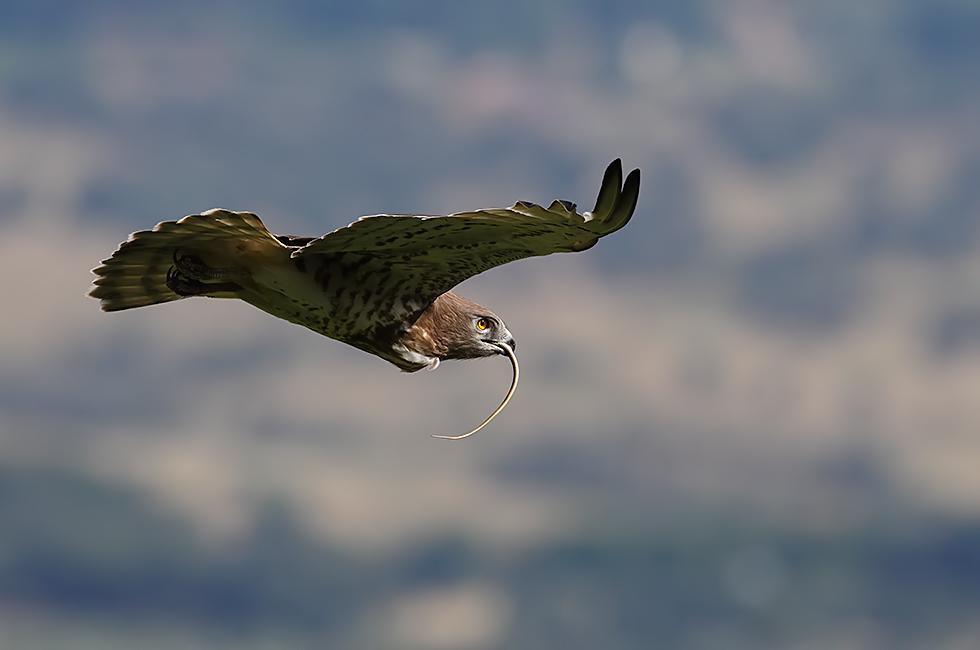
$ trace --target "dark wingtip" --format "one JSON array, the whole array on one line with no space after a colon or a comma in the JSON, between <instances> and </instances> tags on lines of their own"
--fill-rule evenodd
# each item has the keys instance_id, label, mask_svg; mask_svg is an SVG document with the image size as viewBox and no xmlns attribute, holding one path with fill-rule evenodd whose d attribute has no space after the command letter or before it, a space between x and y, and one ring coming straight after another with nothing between
<instances>
[{"instance_id":1,"label":"dark wingtip","mask_svg":"<svg viewBox=\"0 0 980 650\"><path fill-rule=\"evenodd\" d=\"M600 188L592 214L597 216L612 211L616 203L622 183L622 164L621 159L617 158L608 165L604 173Z\"/></svg>"},{"instance_id":2,"label":"dark wingtip","mask_svg":"<svg viewBox=\"0 0 980 650\"><path fill-rule=\"evenodd\" d=\"M610 220L613 225L613 230L618 230L627 224L631 218L634 212L638 201L641 171L638 168L631 171L627 177L623 186Z\"/></svg>"},{"instance_id":3,"label":"dark wingtip","mask_svg":"<svg viewBox=\"0 0 980 650\"><path fill-rule=\"evenodd\" d=\"M624 183L622 179L622 166L621 159L616 158L606 169L595 208L592 213L597 225L601 224L602 230L601 235L609 234L625 226L633 215L638 200L640 181L640 169L631 170Z\"/></svg>"}]
</instances>

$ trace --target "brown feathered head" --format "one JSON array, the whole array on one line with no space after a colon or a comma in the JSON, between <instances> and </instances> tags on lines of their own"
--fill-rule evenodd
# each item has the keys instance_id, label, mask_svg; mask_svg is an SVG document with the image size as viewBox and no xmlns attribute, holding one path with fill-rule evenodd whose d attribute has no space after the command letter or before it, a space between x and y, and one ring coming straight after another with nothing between
<instances>
[{"instance_id":1,"label":"brown feathered head","mask_svg":"<svg viewBox=\"0 0 980 650\"><path fill-rule=\"evenodd\" d=\"M435 368L441 360L468 359L507 354L499 344L506 344L513 350L516 346L513 337L501 319L487 309L472 301L451 292L446 292L438 297L421 315L396 344L396 348L402 348L420 364L418 369L424 367Z\"/></svg>"},{"instance_id":2,"label":"brown feathered head","mask_svg":"<svg viewBox=\"0 0 980 650\"><path fill-rule=\"evenodd\" d=\"M457 436L432 435L433 437L454 440L465 438L477 432L492 420L506 405L515 392L519 376L519 367L514 351L516 346L515 341L503 322L492 312L472 301L451 292L446 292L438 297L421 315L392 348L405 360L415 365L408 370L417 370L423 367L434 369L442 359L467 359L501 355L508 356L512 363L514 373L511 387L499 407L480 425L468 433Z\"/></svg>"}]
</instances>

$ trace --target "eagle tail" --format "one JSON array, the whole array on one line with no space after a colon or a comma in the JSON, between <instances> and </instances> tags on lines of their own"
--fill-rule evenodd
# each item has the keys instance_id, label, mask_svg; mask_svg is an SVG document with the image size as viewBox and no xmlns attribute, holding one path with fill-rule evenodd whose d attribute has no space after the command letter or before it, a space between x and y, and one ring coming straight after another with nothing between
<instances>
[{"instance_id":1,"label":"eagle tail","mask_svg":"<svg viewBox=\"0 0 980 650\"><path fill-rule=\"evenodd\" d=\"M285 248L266 228L255 214L215 209L201 214L188 216L178 221L161 222L151 230L133 233L112 255L92 271L97 276L89 295L100 300L102 310L109 312L173 301L192 295L233 298L237 296L234 283L222 278L194 283L201 291L174 291L171 280L178 258L191 259L209 269L219 269L230 278L237 272L247 276L247 256L281 253Z\"/></svg>"}]
</instances>

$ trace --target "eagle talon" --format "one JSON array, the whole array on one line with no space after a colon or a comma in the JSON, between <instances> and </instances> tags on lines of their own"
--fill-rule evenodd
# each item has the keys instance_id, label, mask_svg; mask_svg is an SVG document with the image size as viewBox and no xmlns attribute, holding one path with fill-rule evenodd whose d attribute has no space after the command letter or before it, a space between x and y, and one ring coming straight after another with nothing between
<instances>
[{"instance_id":1,"label":"eagle talon","mask_svg":"<svg viewBox=\"0 0 980 650\"><path fill-rule=\"evenodd\" d=\"M203 295L207 296L219 293L233 293L241 290L242 286L234 282L215 282L206 284L196 279L184 277L181 271L172 266L168 271L166 277L166 286L176 294L183 297L198 296Z\"/></svg>"},{"instance_id":2,"label":"eagle talon","mask_svg":"<svg viewBox=\"0 0 980 650\"><path fill-rule=\"evenodd\" d=\"M204 284L197 280L184 277L181 271L172 266L168 271L166 277L166 286L172 291L178 295L183 296L195 296L203 294L208 290Z\"/></svg>"},{"instance_id":3,"label":"eagle talon","mask_svg":"<svg viewBox=\"0 0 980 650\"><path fill-rule=\"evenodd\" d=\"M179 255L179 249L175 249L173 256L174 267L182 275L192 281L206 281L241 277L245 274L242 270L234 268L211 268L199 257L195 255Z\"/></svg>"}]
</instances>

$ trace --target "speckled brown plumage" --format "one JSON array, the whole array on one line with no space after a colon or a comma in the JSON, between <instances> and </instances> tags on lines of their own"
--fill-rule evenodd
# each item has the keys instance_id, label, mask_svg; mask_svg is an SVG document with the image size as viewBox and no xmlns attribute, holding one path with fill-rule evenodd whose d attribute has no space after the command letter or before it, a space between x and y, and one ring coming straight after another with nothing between
<instances>
[{"instance_id":1,"label":"speckled brown plumage","mask_svg":"<svg viewBox=\"0 0 980 650\"><path fill-rule=\"evenodd\" d=\"M507 209L488 209L445 216L379 215L364 218L317 239L270 234L256 214L216 210L158 224L152 231L136 232L93 272L98 276L89 295L100 299L103 311L116 311L196 296L242 299L271 314L382 357L407 372L437 366L440 360L474 358L502 353L499 344L514 342L502 320L485 308L450 291L458 282L496 266L525 257L586 250L604 236L625 226L635 209L639 188L639 169L630 173L624 183L619 159L607 167L594 210L580 215L568 201L554 201L548 208L522 201Z\"/></svg>"}]
</instances>

